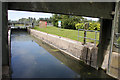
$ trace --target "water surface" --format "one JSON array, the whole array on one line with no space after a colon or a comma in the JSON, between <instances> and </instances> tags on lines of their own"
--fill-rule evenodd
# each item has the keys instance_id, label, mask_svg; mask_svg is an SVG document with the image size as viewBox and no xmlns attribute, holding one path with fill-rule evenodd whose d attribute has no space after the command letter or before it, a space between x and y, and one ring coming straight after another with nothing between
<instances>
[{"instance_id":1,"label":"water surface","mask_svg":"<svg viewBox=\"0 0 120 80\"><path fill-rule=\"evenodd\" d=\"M35 38L31 36L25 31L12 31L11 38L11 56L12 54L11 60L12 74L12 78L109 78L113 79L112 78L105 74L105 72L101 70L98 71L93 68L90 67L79 61L77 61L71 57L67 55L59 50L55 48L50 46L44 42Z\"/></svg>"}]
</instances>

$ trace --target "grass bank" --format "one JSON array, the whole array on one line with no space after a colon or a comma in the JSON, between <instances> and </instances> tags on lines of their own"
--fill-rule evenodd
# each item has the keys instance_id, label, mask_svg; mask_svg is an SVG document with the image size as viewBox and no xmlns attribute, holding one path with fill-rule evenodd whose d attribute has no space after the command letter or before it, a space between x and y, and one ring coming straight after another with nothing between
<instances>
[{"instance_id":1,"label":"grass bank","mask_svg":"<svg viewBox=\"0 0 120 80\"><path fill-rule=\"evenodd\" d=\"M56 35L67 38L78 41L78 30L65 29L61 29L53 26L47 26L47 28L40 28L37 26L36 25L34 29L40 31L45 32L49 34L53 34ZM87 37L90 38L95 38L95 33L93 32L87 32ZM84 32L82 31L79 32L80 36L84 36ZM95 41L87 39L87 42L89 42L93 43ZM79 41L82 42L83 42L83 38L79 38ZM97 33L97 41L99 39L99 33ZM98 43L99 42L97 42L97 43Z\"/></svg>"}]
</instances>

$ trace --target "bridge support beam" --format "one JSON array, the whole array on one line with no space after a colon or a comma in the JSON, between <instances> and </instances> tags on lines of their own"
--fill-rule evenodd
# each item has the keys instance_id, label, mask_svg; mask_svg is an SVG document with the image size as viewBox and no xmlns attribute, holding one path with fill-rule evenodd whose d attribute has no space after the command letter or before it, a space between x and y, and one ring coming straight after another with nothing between
<instances>
[{"instance_id":1,"label":"bridge support beam","mask_svg":"<svg viewBox=\"0 0 120 80\"><path fill-rule=\"evenodd\" d=\"M2 44L1 46L2 42L2 18L0 18L0 80L2 77ZM0 0L0 17L2 17L2 2Z\"/></svg>"},{"instance_id":2,"label":"bridge support beam","mask_svg":"<svg viewBox=\"0 0 120 80\"><path fill-rule=\"evenodd\" d=\"M120 79L120 1L116 3L115 10L114 18L113 22L112 31L111 41L109 55L108 68L107 73L112 76L116 78Z\"/></svg>"},{"instance_id":3,"label":"bridge support beam","mask_svg":"<svg viewBox=\"0 0 120 80\"><path fill-rule=\"evenodd\" d=\"M112 24L112 20L108 19L101 19L101 27L100 32L99 45L98 53L97 58L97 64L98 68L100 68L103 62L104 58L104 57L106 53L109 48L111 38Z\"/></svg>"},{"instance_id":4,"label":"bridge support beam","mask_svg":"<svg viewBox=\"0 0 120 80\"><path fill-rule=\"evenodd\" d=\"M108 59L105 59L109 62L107 63L108 62L104 63L107 64L107 68L106 69L108 74L116 78L120 79L120 73L119 75L120 69L120 2L116 2L115 9L114 17L113 20L105 19L101 19L101 23L100 38L99 47L98 51L97 60L97 65L99 69L101 67L106 54L110 55L109 56Z\"/></svg>"},{"instance_id":5,"label":"bridge support beam","mask_svg":"<svg viewBox=\"0 0 120 80\"><path fill-rule=\"evenodd\" d=\"M0 3L0 55L1 59L0 57L1 60L0 60L2 64L1 63L0 67L3 67L1 68L0 69L1 70L2 69L2 73L0 75L1 76L3 77L5 71L6 72L7 71L8 72L9 67L8 69L9 63L9 59L8 46L8 23L7 25L8 20L8 16L7 12L8 8L7 5L8 7L7 3L1 2Z\"/></svg>"},{"instance_id":6,"label":"bridge support beam","mask_svg":"<svg viewBox=\"0 0 120 80\"><path fill-rule=\"evenodd\" d=\"M7 7L7 3L2 3L2 65L4 66L5 65L9 65L9 60L8 47L8 16L7 9L8 11Z\"/></svg>"}]
</instances>

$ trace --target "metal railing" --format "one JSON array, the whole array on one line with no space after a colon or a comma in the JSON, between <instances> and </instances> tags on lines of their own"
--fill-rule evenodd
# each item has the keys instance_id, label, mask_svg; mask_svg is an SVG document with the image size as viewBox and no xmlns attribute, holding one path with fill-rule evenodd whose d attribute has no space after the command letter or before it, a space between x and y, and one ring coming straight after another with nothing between
<instances>
[{"instance_id":1,"label":"metal railing","mask_svg":"<svg viewBox=\"0 0 120 80\"><path fill-rule=\"evenodd\" d=\"M96 41L100 41L98 40L97 39L97 33L99 33L99 31L88 30L82 29L78 29L78 40L79 42L79 37L84 38L84 44L86 44L86 39L93 40L94 40L94 44L96 45ZM94 39L92 38L85 37L87 36L87 32L95 32L95 38ZM80 36L80 31L84 31L84 36Z\"/></svg>"}]
</instances>

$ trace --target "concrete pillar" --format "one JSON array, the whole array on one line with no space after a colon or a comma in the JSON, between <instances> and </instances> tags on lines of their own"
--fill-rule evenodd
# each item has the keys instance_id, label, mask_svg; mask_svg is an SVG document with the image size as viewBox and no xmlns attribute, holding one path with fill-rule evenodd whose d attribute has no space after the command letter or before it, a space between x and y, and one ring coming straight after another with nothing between
<instances>
[{"instance_id":1,"label":"concrete pillar","mask_svg":"<svg viewBox=\"0 0 120 80\"><path fill-rule=\"evenodd\" d=\"M97 58L97 64L98 68L100 68L104 59L104 55L105 55L107 50L109 50L110 43L111 37L112 24L112 20L108 19L101 19L101 26L100 33L99 44Z\"/></svg>"},{"instance_id":2,"label":"concrete pillar","mask_svg":"<svg viewBox=\"0 0 120 80\"><path fill-rule=\"evenodd\" d=\"M120 72L119 74L120 70L120 2L116 2L115 8L115 12L114 17L112 29L112 34L110 48L109 56L109 60L108 65L109 63L107 73L112 76L116 78L120 79Z\"/></svg>"},{"instance_id":3,"label":"concrete pillar","mask_svg":"<svg viewBox=\"0 0 120 80\"><path fill-rule=\"evenodd\" d=\"M113 43L113 50L111 51L119 53L119 51L120 47L119 49L117 45L118 43L118 39L120 38L120 2L118 2L118 8L115 10L117 10L116 12L116 16L115 20L116 18L114 30ZM116 42L117 44L115 44Z\"/></svg>"},{"instance_id":4,"label":"concrete pillar","mask_svg":"<svg viewBox=\"0 0 120 80\"><path fill-rule=\"evenodd\" d=\"M0 0L0 80L1 80L2 76L2 44L1 46L2 42L2 17L1 19L2 15L2 2Z\"/></svg>"},{"instance_id":5,"label":"concrete pillar","mask_svg":"<svg viewBox=\"0 0 120 80\"><path fill-rule=\"evenodd\" d=\"M7 9L8 11L7 7L7 3L3 2L2 3L2 65L4 66L9 65L9 60L8 47L8 16Z\"/></svg>"}]
</instances>

